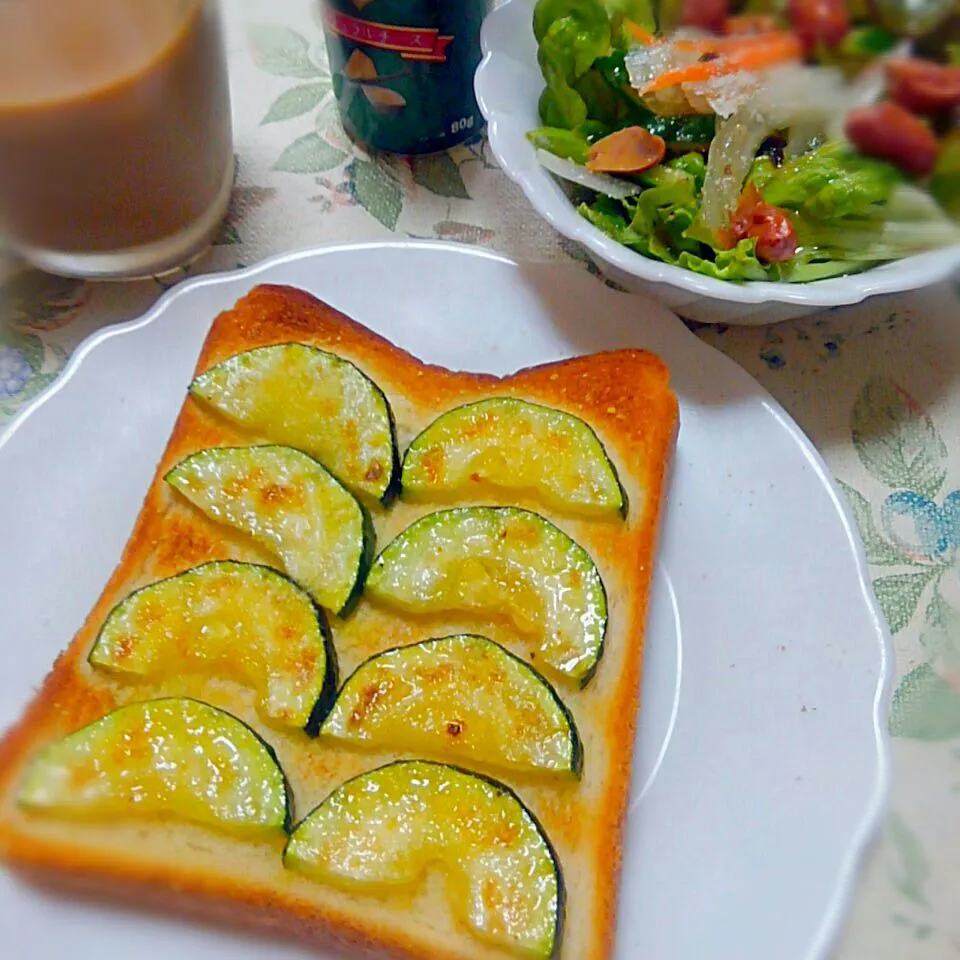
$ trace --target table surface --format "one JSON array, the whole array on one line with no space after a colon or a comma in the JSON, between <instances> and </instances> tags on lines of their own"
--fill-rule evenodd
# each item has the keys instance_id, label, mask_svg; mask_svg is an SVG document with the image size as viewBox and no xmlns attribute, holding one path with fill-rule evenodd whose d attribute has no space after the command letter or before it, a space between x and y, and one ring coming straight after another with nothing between
<instances>
[{"instance_id":1,"label":"table surface","mask_svg":"<svg viewBox=\"0 0 960 960\"><path fill-rule=\"evenodd\" d=\"M881 299L769 328L701 327L695 332L744 366L786 407L817 445L849 499L865 541L875 591L893 632L897 664L891 719L894 777L890 807L882 833L866 864L836 960L936 960L960 957L960 708L960 338L960 289L947 285L920 293ZM522 259L565 261L593 270L582 250L559 237L534 214L518 189L498 170L484 142L418 161L371 158L350 143L338 124L321 32L309 0L233 0L225 5L239 172L231 209L213 250L190 270L191 274L232 269L289 249L327 242L405 236L476 244ZM118 285L58 279L6 262L0 264L0 432L22 405L54 380L76 345L94 329L141 314L175 278Z\"/></svg>"}]
</instances>

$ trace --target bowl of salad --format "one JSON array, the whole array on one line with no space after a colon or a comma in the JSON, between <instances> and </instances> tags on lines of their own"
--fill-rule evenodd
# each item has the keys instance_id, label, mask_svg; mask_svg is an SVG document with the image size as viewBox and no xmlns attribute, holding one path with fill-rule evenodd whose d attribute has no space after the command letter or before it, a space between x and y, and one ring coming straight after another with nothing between
<instances>
[{"instance_id":1,"label":"bowl of salad","mask_svg":"<svg viewBox=\"0 0 960 960\"><path fill-rule=\"evenodd\" d=\"M769 323L881 294L914 289L947 279L960 269L960 2L954 0L591 0L508 0L488 15L482 37L484 57L475 82L494 154L541 215L566 237L579 242L621 283L652 294L691 320L750 324Z\"/></svg>"}]
</instances>

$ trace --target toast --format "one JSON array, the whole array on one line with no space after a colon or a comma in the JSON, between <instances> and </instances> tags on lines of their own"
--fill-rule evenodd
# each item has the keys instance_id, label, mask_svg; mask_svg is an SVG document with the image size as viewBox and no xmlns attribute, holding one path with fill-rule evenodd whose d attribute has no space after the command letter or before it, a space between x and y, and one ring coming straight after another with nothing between
<instances>
[{"instance_id":1,"label":"toast","mask_svg":"<svg viewBox=\"0 0 960 960\"><path fill-rule=\"evenodd\" d=\"M42 748L123 705L156 697L190 697L214 704L246 722L272 746L291 787L297 821L350 778L410 755L406 752L350 749L264 723L250 691L240 684L185 674L134 684L93 668L87 658L111 609L143 586L213 560L276 565L276 558L251 538L215 522L172 490L164 479L175 465L202 448L241 446L266 441L187 396L122 558L91 613L15 726L0 743L0 858L26 877L247 928L254 927L368 955L451 960L501 960L511 954L477 937L452 917L442 870L431 869L415 888L383 894L334 887L285 869L276 839L244 839L169 817L150 819L77 820L26 812L16 800L26 767ZM621 843L636 726L646 615L665 480L677 428L677 405L664 363L644 350L624 350L580 357L520 371L505 378L446 370L420 361L301 290L262 284L215 319L198 361L197 374L251 348L295 342L316 347L352 362L383 391L392 409L400 452L424 427L454 407L491 397L515 397L571 413L591 426L616 469L628 505L625 517L583 518L552 509L533 493L502 495L493 490L459 503L519 506L537 512L565 532L593 558L606 590L609 617L602 658L589 684L554 683L580 732L582 775L552 780L500 771L495 778L509 786L538 821L557 856L565 889L565 922L556 955L561 960L603 960L611 955L615 929ZM362 598L345 618L329 617L342 680L375 653L432 638L479 632L526 660L532 652L507 621L451 612L416 618ZM379 550L417 519L438 510L438 504L401 499L389 505L369 504Z\"/></svg>"}]
</instances>

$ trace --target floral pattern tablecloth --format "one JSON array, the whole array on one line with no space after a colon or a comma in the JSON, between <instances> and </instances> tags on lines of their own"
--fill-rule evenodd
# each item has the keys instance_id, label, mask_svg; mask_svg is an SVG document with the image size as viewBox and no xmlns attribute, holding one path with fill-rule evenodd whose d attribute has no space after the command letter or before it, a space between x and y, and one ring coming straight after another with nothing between
<instances>
[{"instance_id":1,"label":"floral pattern tablecloth","mask_svg":"<svg viewBox=\"0 0 960 960\"><path fill-rule=\"evenodd\" d=\"M947 285L920 293L883 299L770 328L698 327L695 332L742 364L784 404L822 452L851 503L865 541L875 591L893 632L897 663L890 724L893 741L894 785L884 830L865 867L844 936L836 951L837 960L960 959L960 474L960 290ZM595 270L580 249L557 236L533 213L516 187L498 170L484 142L418 161L370 157L349 143L337 120L319 24L311 0L231 0L225 3L239 173L229 215L211 252L190 273L233 269L287 249L328 242L400 236L444 239L491 248L519 258L568 261ZM138 316L178 277L115 286L55 278L0 259L0 429L27 402L55 379L79 341L105 324Z\"/></svg>"}]
</instances>

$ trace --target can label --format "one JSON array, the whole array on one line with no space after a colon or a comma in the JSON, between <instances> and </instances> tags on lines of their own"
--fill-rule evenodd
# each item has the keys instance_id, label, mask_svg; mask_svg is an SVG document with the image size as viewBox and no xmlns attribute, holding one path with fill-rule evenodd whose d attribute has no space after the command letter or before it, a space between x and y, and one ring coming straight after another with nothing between
<instances>
[{"instance_id":1,"label":"can label","mask_svg":"<svg viewBox=\"0 0 960 960\"><path fill-rule=\"evenodd\" d=\"M372 21L364 21L339 12L328 7L324 13L324 21L327 29L342 38L358 45L399 52L402 59L441 63L447 62L447 48L454 38L450 36L440 36L438 30L397 27Z\"/></svg>"},{"instance_id":2,"label":"can label","mask_svg":"<svg viewBox=\"0 0 960 960\"><path fill-rule=\"evenodd\" d=\"M345 130L366 147L404 154L419 154L441 151L479 135L483 121L474 95L473 76L481 58L479 36L487 0L323 0L322 11L334 89Z\"/></svg>"}]
</instances>

